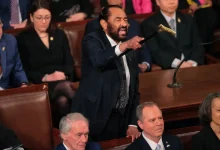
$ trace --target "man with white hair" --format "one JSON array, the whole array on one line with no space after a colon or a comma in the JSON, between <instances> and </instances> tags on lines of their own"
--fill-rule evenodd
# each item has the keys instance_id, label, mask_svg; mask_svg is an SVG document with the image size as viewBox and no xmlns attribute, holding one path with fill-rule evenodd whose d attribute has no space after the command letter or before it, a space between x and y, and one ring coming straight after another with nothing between
<instances>
[{"instance_id":1,"label":"man with white hair","mask_svg":"<svg viewBox=\"0 0 220 150\"><path fill-rule=\"evenodd\" d=\"M92 142L88 142L89 127L89 123L87 119L82 114L78 113L69 113L71 114L67 114L67 116L62 117L60 121L59 127L61 138L63 139L63 143L62 143L56 147L56 150L101 150L100 146L96 143Z\"/></svg>"}]
</instances>

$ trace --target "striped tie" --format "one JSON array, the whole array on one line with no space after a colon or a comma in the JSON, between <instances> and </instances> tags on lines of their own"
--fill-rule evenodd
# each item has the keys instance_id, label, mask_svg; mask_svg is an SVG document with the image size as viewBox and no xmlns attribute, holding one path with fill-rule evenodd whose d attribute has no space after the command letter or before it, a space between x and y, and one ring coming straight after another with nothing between
<instances>
[{"instance_id":1,"label":"striped tie","mask_svg":"<svg viewBox=\"0 0 220 150\"><path fill-rule=\"evenodd\" d=\"M12 24L16 24L20 23L19 20L19 9L18 11L19 7L18 0L11 0L11 18L10 23Z\"/></svg>"}]
</instances>

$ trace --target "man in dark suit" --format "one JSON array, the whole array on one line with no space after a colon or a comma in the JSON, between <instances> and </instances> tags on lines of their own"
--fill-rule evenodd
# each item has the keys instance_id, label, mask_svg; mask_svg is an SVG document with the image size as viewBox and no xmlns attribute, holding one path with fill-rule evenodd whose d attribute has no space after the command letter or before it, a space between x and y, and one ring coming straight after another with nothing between
<instances>
[{"instance_id":1,"label":"man in dark suit","mask_svg":"<svg viewBox=\"0 0 220 150\"><path fill-rule=\"evenodd\" d=\"M1 21L0 22L0 90L6 89L14 87L20 87L18 86L24 87L28 81L25 73L22 67L22 66L17 48L17 44L16 40L12 35L6 34L3 33L2 28L3 25Z\"/></svg>"},{"instance_id":2,"label":"man in dark suit","mask_svg":"<svg viewBox=\"0 0 220 150\"><path fill-rule=\"evenodd\" d=\"M94 142L88 142L89 127L89 123L88 121L82 114L78 113L70 113L62 118L60 121L59 128L61 135L62 140L63 138L63 143L59 144L56 148L55 150L101 150L101 148L99 144Z\"/></svg>"},{"instance_id":3,"label":"man in dark suit","mask_svg":"<svg viewBox=\"0 0 220 150\"><path fill-rule=\"evenodd\" d=\"M0 0L0 17L4 25L3 29L15 28L21 28L25 27L27 21L28 13L30 6L31 0ZM19 21L18 22L14 22L13 23L12 18L16 18L14 19ZM15 13L14 11L12 15L11 9L14 9ZM11 3L15 4L15 6L12 6ZM17 16L14 16L15 15Z\"/></svg>"},{"instance_id":4,"label":"man in dark suit","mask_svg":"<svg viewBox=\"0 0 220 150\"><path fill-rule=\"evenodd\" d=\"M101 30L87 34L83 39L82 46L82 76L79 87L72 102L72 112L80 112L86 116L90 121L90 135L93 140L99 141L128 136L131 136L133 140L141 134L137 131L135 111L136 107L139 103L138 82L138 70L135 50L142 46L138 43L145 38L143 38L136 36L129 40L125 41L126 39L128 26L127 17L125 13L121 7L117 5L110 5L102 10L100 17Z\"/></svg>"},{"instance_id":5,"label":"man in dark suit","mask_svg":"<svg viewBox=\"0 0 220 150\"><path fill-rule=\"evenodd\" d=\"M144 46L137 50L138 64L139 62L138 66L141 72L143 72L150 71L151 65L151 58L149 50L148 50L146 45L142 45ZM130 39L134 37L134 36L138 36L141 35L140 26L138 22L133 19L129 18L128 19L129 27L128 32L127 39ZM87 23L85 30L85 35L91 32L93 32L100 29L101 27L98 19L95 19ZM118 5L122 7L122 0L101 0L100 3L101 7L103 8L109 5Z\"/></svg>"},{"instance_id":6,"label":"man in dark suit","mask_svg":"<svg viewBox=\"0 0 220 150\"><path fill-rule=\"evenodd\" d=\"M161 24L168 27L177 32L176 37L171 35L168 33L164 32L157 35L148 41L147 44L152 54L153 62L160 66L164 69L175 68L179 65L180 61L189 56L192 51L192 55L187 59L185 60L181 66L181 68L194 67L198 65L202 65L204 62L204 49L201 45L194 48L192 48L201 42L197 28L197 27L191 16L177 12L176 11L178 4L178 0L169 1L163 0L156 0L157 5L160 7L160 11L147 19L145 19L141 25L145 38L154 31L158 30L158 25Z\"/></svg>"},{"instance_id":7,"label":"man in dark suit","mask_svg":"<svg viewBox=\"0 0 220 150\"><path fill-rule=\"evenodd\" d=\"M163 134L164 130L164 123L163 119L162 112L157 105L153 102L147 102L143 103L137 107L136 114L138 118L138 123L139 127L143 130L142 135L130 145L125 149L127 150L182 150L182 145L178 137L171 135L167 134Z\"/></svg>"}]
</instances>

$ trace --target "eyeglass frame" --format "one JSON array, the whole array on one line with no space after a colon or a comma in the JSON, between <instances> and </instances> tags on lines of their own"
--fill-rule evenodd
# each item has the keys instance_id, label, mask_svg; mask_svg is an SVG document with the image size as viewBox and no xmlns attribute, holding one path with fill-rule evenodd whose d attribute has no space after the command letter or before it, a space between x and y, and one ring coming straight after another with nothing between
<instances>
[{"instance_id":1,"label":"eyeglass frame","mask_svg":"<svg viewBox=\"0 0 220 150\"><path fill-rule=\"evenodd\" d=\"M37 20L42 22L43 20L47 21L51 20L51 17L53 16L49 16L41 17L43 16L38 17L34 16L32 17Z\"/></svg>"}]
</instances>

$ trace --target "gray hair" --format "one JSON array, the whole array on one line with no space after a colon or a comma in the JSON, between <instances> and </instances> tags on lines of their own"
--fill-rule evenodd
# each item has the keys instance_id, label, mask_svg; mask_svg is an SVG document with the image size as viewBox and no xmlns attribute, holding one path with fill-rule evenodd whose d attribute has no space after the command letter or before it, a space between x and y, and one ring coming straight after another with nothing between
<instances>
[{"instance_id":1,"label":"gray hair","mask_svg":"<svg viewBox=\"0 0 220 150\"><path fill-rule=\"evenodd\" d=\"M89 122L88 119L84 117L81 113L70 113L65 116L61 118L59 125L60 134L66 134L71 130L72 124L73 123L77 121L85 121L89 126Z\"/></svg>"},{"instance_id":2,"label":"gray hair","mask_svg":"<svg viewBox=\"0 0 220 150\"><path fill-rule=\"evenodd\" d=\"M220 98L220 92L214 92L216 93L212 93L207 96L201 104L199 108L199 113L198 111L199 115L200 121L203 125L207 125L210 124L211 120L212 122L211 113L211 107L213 99L218 98Z\"/></svg>"},{"instance_id":3,"label":"gray hair","mask_svg":"<svg viewBox=\"0 0 220 150\"><path fill-rule=\"evenodd\" d=\"M143 121L143 109L146 107L150 107L157 106L158 107L156 103L152 102L145 102L137 106L136 111L136 115L138 119L138 120Z\"/></svg>"}]
</instances>

